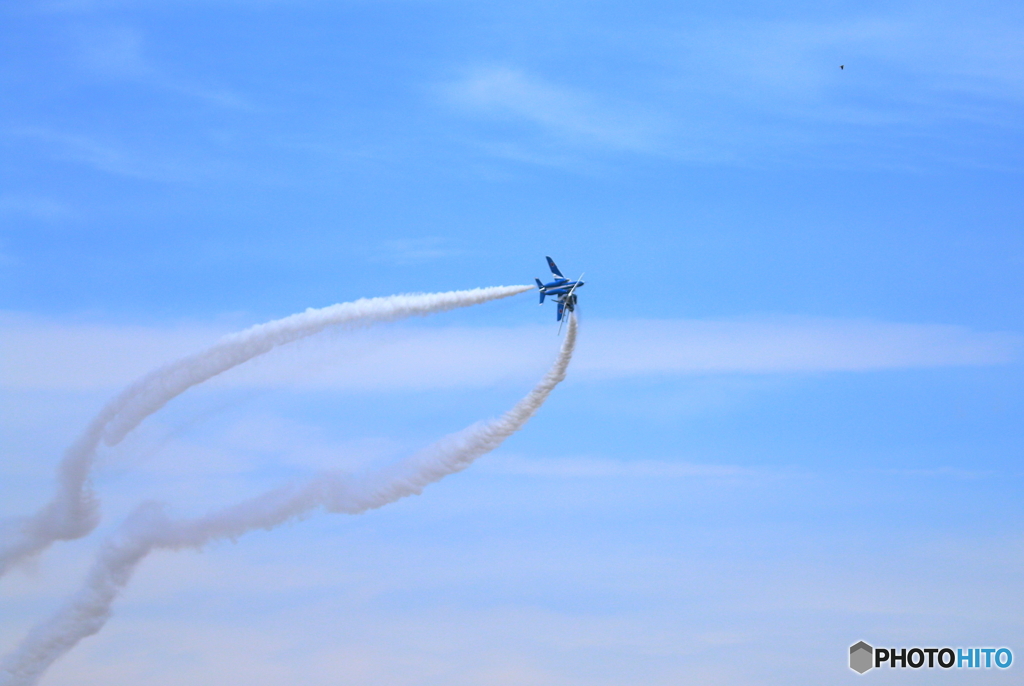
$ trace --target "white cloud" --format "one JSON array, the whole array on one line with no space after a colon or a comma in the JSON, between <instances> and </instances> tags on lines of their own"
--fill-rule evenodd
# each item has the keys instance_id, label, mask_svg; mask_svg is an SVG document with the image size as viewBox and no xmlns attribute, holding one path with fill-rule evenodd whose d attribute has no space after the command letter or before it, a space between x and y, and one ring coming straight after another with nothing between
<instances>
[{"instance_id":1,"label":"white cloud","mask_svg":"<svg viewBox=\"0 0 1024 686\"><path fill-rule=\"evenodd\" d=\"M594 380L670 374L752 374L840 372L1008 363L1015 360L1024 340L1018 334L978 332L959 326L892 323L856 320L778 317L740 320L585 320L572 371L574 378ZM275 351L231 371L210 382L214 387L328 389L348 391L373 391L472 388L524 382L543 372L555 352L558 340L549 324L506 328L395 326L382 329L328 333ZM0 387L20 389L84 390L121 387L158 365L208 346L226 331L208 327L159 328L62 323L23 315L0 314Z\"/></svg>"}]
</instances>

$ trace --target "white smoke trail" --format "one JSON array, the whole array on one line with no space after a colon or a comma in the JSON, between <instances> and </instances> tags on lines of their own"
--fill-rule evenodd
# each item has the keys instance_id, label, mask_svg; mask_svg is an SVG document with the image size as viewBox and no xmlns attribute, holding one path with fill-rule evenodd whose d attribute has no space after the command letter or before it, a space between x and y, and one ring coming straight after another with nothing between
<instances>
[{"instance_id":1,"label":"white smoke trail","mask_svg":"<svg viewBox=\"0 0 1024 686\"><path fill-rule=\"evenodd\" d=\"M215 539L233 539L255 529L270 529L322 506L328 511L355 514L378 508L410 495L419 494L428 485L469 466L477 458L497 448L504 440L524 426L545 401L553 389L563 380L575 346L577 327L575 316L570 316L567 334L554 365L535 388L500 418L474 425L446 437L420 453L380 471L358 477L335 474L322 475L300 486L281 488L197 519L176 522L168 519L160 506L152 503L139 507L103 546L81 590L52 617L32 630L17 649L0 661L0 686L33 686L51 664L72 649L80 640L101 630L110 616L113 602L128 583L138 564L154 549L199 548Z\"/></svg>"},{"instance_id":2,"label":"white smoke trail","mask_svg":"<svg viewBox=\"0 0 1024 686\"><path fill-rule=\"evenodd\" d=\"M531 286L503 286L439 293L401 295L356 300L319 309L313 309L229 335L208 349L166 365L139 379L106 405L77 440L68 448L58 470L58 487L51 501L32 516L3 524L6 530L0 543L0 577L20 560L44 550L55 541L77 539L90 533L98 523L98 503L89 487L88 479L101 440L108 445L116 445L142 421L188 389L279 346L307 337L334 326L362 326L470 306L518 294L535 288Z\"/></svg>"}]
</instances>

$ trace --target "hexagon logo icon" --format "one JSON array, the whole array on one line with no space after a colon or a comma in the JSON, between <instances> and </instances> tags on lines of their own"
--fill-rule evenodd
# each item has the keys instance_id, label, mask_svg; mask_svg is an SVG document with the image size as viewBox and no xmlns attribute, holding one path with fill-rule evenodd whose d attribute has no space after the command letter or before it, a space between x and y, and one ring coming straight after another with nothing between
<instances>
[{"instance_id":1,"label":"hexagon logo icon","mask_svg":"<svg viewBox=\"0 0 1024 686\"><path fill-rule=\"evenodd\" d=\"M873 667L873 647L862 640L850 647L849 667L860 674L864 673Z\"/></svg>"}]
</instances>

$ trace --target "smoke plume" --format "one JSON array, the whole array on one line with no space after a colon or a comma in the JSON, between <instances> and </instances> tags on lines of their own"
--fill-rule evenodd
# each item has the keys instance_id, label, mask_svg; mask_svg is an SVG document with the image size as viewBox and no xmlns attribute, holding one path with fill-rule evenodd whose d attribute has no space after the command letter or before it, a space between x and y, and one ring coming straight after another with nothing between
<instances>
[{"instance_id":1,"label":"smoke plume","mask_svg":"<svg viewBox=\"0 0 1024 686\"><path fill-rule=\"evenodd\" d=\"M142 421L188 389L277 347L315 334L329 327L344 326L363 326L475 305L532 290L533 286L504 286L442 293L400 295L359 300L307 311L261 325L227 336L207 350L175 361L142 377L107 404L66 452L58 470L57 489L50 502L33 515L17 521L3 523L5 532L0 542L0 577L17 562L44 550L55 541L77 539L91 532L99 521L98 501L90 489L88 479L101 441L109 445L117 444Z\"/></svg>"},{"instance_id":2,"label":"smoke plume","mask_svg":"<svg viewBox=\"0 0 1024 686\"><path fill-rule=\"evenodd\" d=\"M113 603L130 580L138 564L154 549L199 548L214 540L233 539L255 529L270 529L322 506L327 511L355 514L378 508L408 496L421 493L426 486L469 466L474 460L498 447L504 440L524 426L563 379L572 356L577 334L577 320L570 314L567 334L555 363L538 385L511 409L495 420L478 423L444 438L423 451L384 469L362 475L324 474L303 484L277 489L197 519L172 521L160 505L150 503L139 507L103 545L81 590L55 615L32 630L17 649L0 661L0 686L32 686L54 661L72 649L80 640L101 630L110 616Z\"/></svg>"}]
</instances>

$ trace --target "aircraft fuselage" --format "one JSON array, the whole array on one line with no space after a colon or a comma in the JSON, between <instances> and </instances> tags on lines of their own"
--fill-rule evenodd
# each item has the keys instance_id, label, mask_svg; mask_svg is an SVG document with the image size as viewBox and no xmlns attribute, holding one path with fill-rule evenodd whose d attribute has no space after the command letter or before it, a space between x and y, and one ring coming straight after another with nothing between
<instances>
[{"instance_id":1,"label":"aircraft fuselage","mask_svg":"<svg viewBox=\"0 0 1024 686\"><path fill-rule=\"evenodd\" d=\"M579 281L559 283L555 282L543 285L542 290L549 296L564 294L566 294L575 287L577 288L583 286L585 282Z\"/></svg>"}]
</instances>

